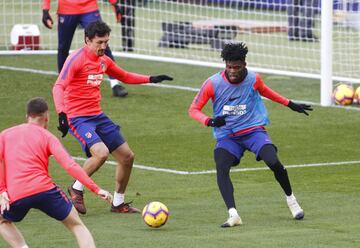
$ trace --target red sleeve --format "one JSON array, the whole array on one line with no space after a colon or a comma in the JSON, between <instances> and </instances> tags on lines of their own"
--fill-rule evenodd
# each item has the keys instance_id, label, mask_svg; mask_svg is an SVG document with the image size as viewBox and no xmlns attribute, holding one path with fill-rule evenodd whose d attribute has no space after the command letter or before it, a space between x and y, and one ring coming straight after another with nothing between
<instances>
[{"instance_id":1,"label":"red sleeve","mask_svg":"<svg viewBox=\"0 0 360 248\"><path fill-rule=\"evenodd\" d=\"M4 158L3 151L4 150L3 139L0 133L0 193L7 191L5 177L5 170L3 162Z\"/></svg>"},{"instance_id":2,"label":"red sleeve","mask_svg":"<svg viewBox=\"0 0 360 248\"><path fill-rule=\"evenodd\" d=\"M53 87L52 94L53 92L53 98L55 106L57 113L65 112L64 99L64 92L70 81L72 80L80 62L79 61L75 61L75 63L73 57L68 57Z\"/></svg>"},{"instance_id":3,"label":"red sleeve","mask_svg":"<svg viewBox=\"0 0 360 248\"><path fill-rule=\"evenodd\" d=\"M288 105L289 101L289 100L270 88L264 83L259 74L256 74L256 81L254 85L254 90L258 90L260 94L261 95L275 102L277 102L286 106Z\"/></svg>"},{"instance_id":4,"label":"red sleeve","mask_svg":"<svg viewBox=\"0 0 360 248\"><path fill-rule=\"evenodd\" d=\"M201 123L205 125L206 125L210 118L202 112L201 111L211 97L212 101L214 100L214 91L213 84L211 80L206 80L208 81L205 81L200 90L195 97L193 101L188 110L189 116Z\"/></svg>"},{"instance_id":5,"label":"red sleeve","mask_svg":"<svg viewBox=\"0 0 360 248\"><path fill-rule=\"evenodd\" d=\"M94 183L94 182L86 173L70 156L60 142L55 136L51 135L50 137L49 144L49 148L50 152L55 158L62 167L74 178L78 180L89 189L94 193L98 193L100 189L100 187Z\"/></svg>"},{"instance_id":6,"label":"red sleeve","mask_svg":"<svg viewBox=\"0 0 360 248\"><path fill-rule=\"evenodd\" d=\"M43 0L42 9L45 10L50 10L50 0Z\"/></svg>"},{"instance_id":7,"label":"red sleeve","mask_svg":"<svg viewBox=\"0 0 360 248\"><path fill-rule=\"evenodd\" d=\"M109 3L113 5L118 2L116 1L118 0L109 0Z\"/></svg>"},{"instance_id":8,"label":"red sleeve","mask_svg":"<svg viewBox=\"0 0 360 248\"><path fill-rule=\"evenodd\" d=\"M107 69L106 72L109 76L113 77L127 84L142 84L149 83L150 81L150 76L128 72L119 67L111 60Z\"/></svg>"}]
</instances>

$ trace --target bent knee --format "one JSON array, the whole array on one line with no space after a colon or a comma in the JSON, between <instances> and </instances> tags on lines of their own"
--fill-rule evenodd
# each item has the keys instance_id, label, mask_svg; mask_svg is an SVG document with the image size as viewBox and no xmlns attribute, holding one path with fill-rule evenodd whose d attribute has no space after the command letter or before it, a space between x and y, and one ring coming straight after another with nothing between
<instances>
[{"instance_id":1,"label":"bent knee","mask_svg":"<svg viewBox=\"0 0 360 248\"><path fill-rule=\"evenodd\" d=\"M130 151L129 152L125 154L123 159L126 164L130 164L132 167L132 164L135 158L135 156L134 152Z\"/></svg>"},{"instance_id":2,"label":"bent knee","mask_svg":"<svg viewBox=\"0 0 360 248\"><path fill-rule=\"evenodd\" d=\"M107 147L105 146L103 147L102 147L98 149L94 149L92 152L92 156L97 158L99 160L103 162L104 162L108 159L109 155L109 151Z\"/></svg>"}]
</instances>

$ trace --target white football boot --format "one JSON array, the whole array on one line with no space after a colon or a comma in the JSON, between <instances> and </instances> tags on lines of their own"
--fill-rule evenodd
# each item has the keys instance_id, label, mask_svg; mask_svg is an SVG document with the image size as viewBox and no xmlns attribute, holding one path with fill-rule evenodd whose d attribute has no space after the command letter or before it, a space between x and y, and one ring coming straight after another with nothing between
<instances>
[{"instance_id":1,"label":"white football boot","mask_svg":"<svg viewBox=\"0 0 360 248\"><path fill-rule=\"evenodd\" d=\"M221 225L222 228L231 227L239 225L243 224L242 223L242 221L239 215L237 214L235 215L233 215L228 218L226 222Z\"/></svg>"},{"instance_id":2,"label":"white football boot","mask_svg":"<svg viewBox=\"0 0 360 248\"><path fill-rule=\"evenodd\" d=\"M287 201L287 204L291 212L294 219L299 220L303 219L304 217L304 212L303 210L298 203L294 195L293 194L290 196L286 197Z\"/></svg>"}]
</instances>

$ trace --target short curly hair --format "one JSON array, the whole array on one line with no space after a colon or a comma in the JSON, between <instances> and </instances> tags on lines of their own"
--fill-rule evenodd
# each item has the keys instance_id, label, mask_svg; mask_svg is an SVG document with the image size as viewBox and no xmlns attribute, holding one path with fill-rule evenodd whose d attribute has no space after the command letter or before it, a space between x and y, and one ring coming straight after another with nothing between
<instances>
[{"instance_id":1,"label":"short curly hair","mask_svg":"<svg viewBox=\"0 0 360 248\"><path fill-rule=\"evenodd\" d=\"M103 37L107 35L110 35L111 29L106 23L100 20L98 20L89 24L85 29L85 37L86 37L91 40L96 36L101 37Z\"/></svg>"},{"instance_id":2,"label":"short curly hair","mask_svg":"<svg viewBox=\"0 0 360 248\"><path fill-rule=\"evenodd\" d=\"M241 42L239 43L226 43L221 53L221 57L222 57L224 61L236 61L240 60L245 62L246 56L248 52L248 49L245 43Z\"/></svg>"}]
</instances>

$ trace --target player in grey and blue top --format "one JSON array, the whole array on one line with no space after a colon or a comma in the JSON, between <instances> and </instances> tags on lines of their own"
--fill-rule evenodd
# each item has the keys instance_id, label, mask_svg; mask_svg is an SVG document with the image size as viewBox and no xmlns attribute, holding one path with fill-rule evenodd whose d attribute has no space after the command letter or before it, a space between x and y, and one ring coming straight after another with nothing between
<instances>
[{"instance_id":1,"label":"player in grey and blue top","mask_svg":"<svg viewBox=\"0 0 360 248\"><path fill-rule=\"evenodd\" d=\"M277 150L266 131L265 127L269 122L267 111L263 102L261 96L265 97L271 100L287 106L294 111L308 115L307 110L311 111L313 109L308 105L295 103L282 96L268 87L262 80L260 76L253 71L247 70L245 60L248 50L244 43L230 43L225 45L221 55L226 65L225 70L215 74L205 81L199 92L194 99L189 109L189 115L196 120L205 125L213 127L213 132L217 142L215 146L214 155L216 165L218 186L229 212L229 218L221 227L231 227L242 223L241 219L236 209L233 192L234 190L229 174L231 167L239 164L244 153L247 149L255 154L257 160L263 160L274 173L276 179L285 192L288 205L292 214L295 219L303 219L304 213L293 194L287 172L279 160L277 154ZM213 119L207 116L201 111L204 106L211 98L213 105Z\"/></svg>"}]
</instances>

